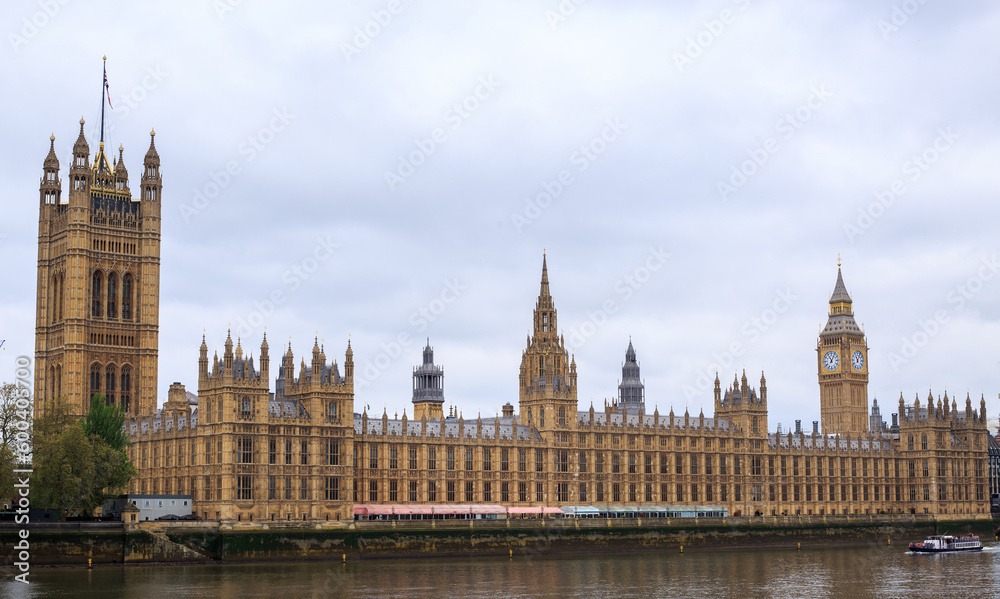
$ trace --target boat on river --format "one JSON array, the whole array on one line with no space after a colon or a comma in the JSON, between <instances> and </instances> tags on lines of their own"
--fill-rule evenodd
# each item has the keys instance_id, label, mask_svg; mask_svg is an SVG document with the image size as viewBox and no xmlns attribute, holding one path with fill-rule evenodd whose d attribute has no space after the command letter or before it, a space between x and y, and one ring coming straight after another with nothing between
<instances>
[{"instance_id":1,"label":"boat on river","mask_svg":"<svg viewBox=\"0 0 1000 599\"><path fill-rule=\"evenodd\" d=\"M961 537L957 537L949 535L936 535L929 537L922 542L909 544L909 551L917 553L939 553L981 551L982 547L979 537L974 535Z\"/></svg>"}]
</instances>

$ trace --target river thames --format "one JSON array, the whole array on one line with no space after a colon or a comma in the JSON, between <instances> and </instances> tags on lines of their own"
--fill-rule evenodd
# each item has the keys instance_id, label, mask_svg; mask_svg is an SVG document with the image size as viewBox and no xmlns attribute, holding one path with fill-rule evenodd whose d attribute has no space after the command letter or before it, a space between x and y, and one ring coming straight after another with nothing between
<instances>
[{"instance_id":1,"label":"river thames","mask_svg":"<svg viewBox=\"0 0 1000 599\"><path fill-rule=\"evenodd\" d=\"M257 597L394 599L399 598L484 599L520 597L573 598L729 597L740 598L933 598L1000 597L1000 551L992 542L981 554L913 555L896 546L879 546L798 550L774 549L547 557L414 559L336 563L291 563L72 569L33 569L29 586L10 581L10 574L0 587L0 596L7 598L103 598L153 599L158 597L247 599Z\"/></svg>"}]
</instances>

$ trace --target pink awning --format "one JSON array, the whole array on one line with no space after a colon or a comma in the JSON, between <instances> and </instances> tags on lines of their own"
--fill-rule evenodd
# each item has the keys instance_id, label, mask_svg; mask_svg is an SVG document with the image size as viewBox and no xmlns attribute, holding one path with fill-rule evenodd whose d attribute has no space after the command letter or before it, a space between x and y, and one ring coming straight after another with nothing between
<instances>
[{"instance_id":1,"label":"pink awning","mask_svg":"<svg viewBox=\"0 0 1000 599\"><path fill-rule=\"evenodd\" d=\"M549 514L556 515L561 515L564 513L559 508L538 506L536 507L513 507L507 508L508 513L518 515L545 515Z\"/></svg>"},{"instance_id":2,"label":"pink awning","mask_svg":"<svg viewBox=\"0 0 1000 599\"><path fill-rule=\"evenodd\" d=\"M471 514L482 515L501 515L507 513L506 508L499 505L481 504L374 504L354 505L354 515L366 515L370 516L381 515L465 515Z\"/></svg>"}]
</instances>

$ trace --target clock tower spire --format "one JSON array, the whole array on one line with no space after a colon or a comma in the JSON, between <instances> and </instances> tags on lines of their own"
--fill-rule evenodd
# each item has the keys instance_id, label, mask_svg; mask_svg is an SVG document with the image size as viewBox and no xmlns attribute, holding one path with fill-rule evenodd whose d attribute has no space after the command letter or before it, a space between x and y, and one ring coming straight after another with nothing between
<instances>
[{"instance_id":1,"label":"clock tower spire","mask_svg":"<svg viewBox=\"0 0 1000 599\"><path fill-rule=\"evenodd\" d=\"M838 256L838 277L830 299L828 320L817 341L818 375L820 391L822 430L824 434L858 435L868 433L868 410L867 391L868 379L867 346L864 333L858 326L853 315L852 300L844 283Z\"/></svg>"}]
</instances>

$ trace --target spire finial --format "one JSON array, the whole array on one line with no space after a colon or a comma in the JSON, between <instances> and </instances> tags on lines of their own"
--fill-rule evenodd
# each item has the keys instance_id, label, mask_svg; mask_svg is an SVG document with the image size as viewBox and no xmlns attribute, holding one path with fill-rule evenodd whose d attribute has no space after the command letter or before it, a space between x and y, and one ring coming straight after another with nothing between
<instances>
[{"instance_id":1,"label":"spire finial","mask_svg":"<svg viewBox=\"0 0 1000 599\"><path fill-rule=\"evenodd\" d=\"M841 260L841 256L839 252L838 253L838 257L837 261L838 267L839 269L841 266L842 261Z\"/></svg>"}]
</instances>

